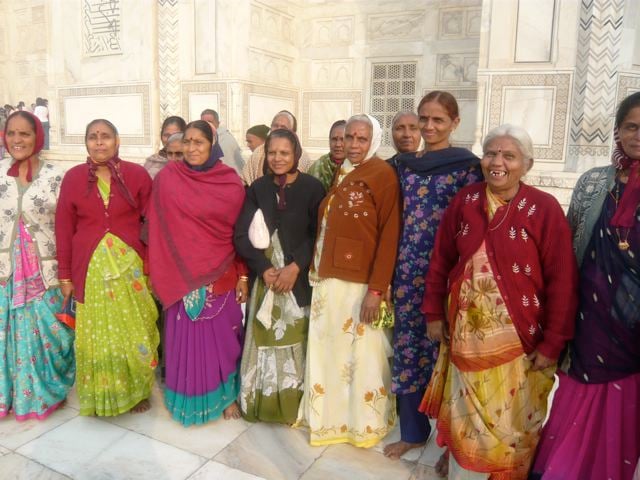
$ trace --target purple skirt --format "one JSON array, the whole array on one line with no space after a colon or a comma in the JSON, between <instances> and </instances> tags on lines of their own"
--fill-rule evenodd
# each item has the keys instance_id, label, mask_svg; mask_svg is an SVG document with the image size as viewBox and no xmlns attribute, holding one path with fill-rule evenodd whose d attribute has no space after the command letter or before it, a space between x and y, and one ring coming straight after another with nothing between
<instances>
[{"instance_id":1,"label":"purple skirt","mask_svg":"<svg viewBox=\"0 0 640 480\"><path fill-rule=\"evenodd\" d=\"M165 316L164 345L166 367L165 390L165 403L173 418L186 426L194 424L202 424L220 417L225 409L236 400L239 392L239 379L238 370L242 352L243 338L242 311L235 299L235 291L231 290L220 296L208 292L204 307L195 321L190 319L181 300L167 309Z\"/></svg>"}]
</instances>

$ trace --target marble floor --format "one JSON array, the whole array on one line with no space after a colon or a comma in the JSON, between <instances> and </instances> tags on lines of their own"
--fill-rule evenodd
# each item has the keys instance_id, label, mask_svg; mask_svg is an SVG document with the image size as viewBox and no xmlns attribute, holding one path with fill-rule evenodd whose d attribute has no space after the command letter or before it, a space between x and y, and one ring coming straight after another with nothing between
<instances>
[{"instance_id":1,"label":"marble floor","mask_svg":"<svg viewBox=\"0 0 640 480\"><path fill-rule=\"evenodd\" d=\"M432 436L426 447L409 452L399 461L388 460L382 453L383 444L368 450L342 445L310 447L306 431L272 424L251 424L242 420L218 421L205 426L184 428L172 420L163 406L160 390L157 386L152 396L152 410L142 414L127 414L110 419L79 417L76 393L71 393L66 406L41 422L34 420L18 423L12 415L0 421L0 479L49 480L69 479L114 480L124 479L183 480L223 479L228 480L288 479L321 480L353 480L376 479L413 480L438 478L433 468L441 453ZM400 438L397 429L384 440L388 443Z\"/></svg>"}]
</instances>

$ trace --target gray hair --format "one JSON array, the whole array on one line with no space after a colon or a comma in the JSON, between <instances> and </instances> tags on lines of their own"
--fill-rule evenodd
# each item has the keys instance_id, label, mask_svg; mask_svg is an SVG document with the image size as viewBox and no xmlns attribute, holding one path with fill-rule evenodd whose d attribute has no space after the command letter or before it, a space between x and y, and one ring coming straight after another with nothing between
<instances>
[{"instance_id":1,"label":"gray hair","mask_svg":"<svg viewBox=\"0 0 640 480\"><path fill-rule=\"evenodd\" d=\"M483 143L483 152L485 152L491 142L498 138L504 137L508 137L515 142L526 161L529 167L534 159L533 154L533 144L530 135L521 127L510 124L504 124L489 131L485 137Z\"/></svg>"},{"instance_id":2,"label":"gray hair","mask_svg":"<svg viewBox=\"0 0 640 480\"><path fill-rule=\"evenodd\" d=\"M401 117L407 116L411 116L417 119L419 119L419 117L417 113L413 111L409 110L404 110L397 113L396 113L392 120L391 126L392 130Z\"/></svg>"},{"instance_id":3,"label":"gray hair","mask_svg":"<svg viewBox=\"0 0 640 480\"><path fill-rule=\"evenodd\" d=\"M178 132L173 134L167 139L167 145L174 142L178 141L182 142L182 141L184 137L184 133L182 132Z\"/></svg>"},{"instance_id":4,"label":"gray hair","mask_svg":"<svg viewBox=\"0 0 640 480\"><path fill-rule=\"evenodd\" d=\"M348 129L351 124L356 123L364 123L368 125L370 133L373 133L373 125L371 121L367 115L365 114L358 114L351 116L347 121L344 129Z\"/></svg>"}]
</instances>

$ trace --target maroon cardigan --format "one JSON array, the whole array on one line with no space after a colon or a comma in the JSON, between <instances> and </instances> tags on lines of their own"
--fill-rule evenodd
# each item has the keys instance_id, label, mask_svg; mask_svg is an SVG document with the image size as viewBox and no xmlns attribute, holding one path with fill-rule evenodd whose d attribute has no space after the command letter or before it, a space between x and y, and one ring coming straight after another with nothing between
<instances>
[{"instance_id":1,"label":"maroon cardigan","mask_svg":"<svg viewBox=\"0 0 640 480\"><path fill-rule=\"evenodd\" d=\"M94 251L102 238L109 232L118 237L135 250L141 258L145 259L145 247L140 239L141 221L150 197L152 182L151 177L141 165L121 160L120 167L124 182L139 207L135 210L123 196L112 177L108 209L105 207L95 182L89 186L88 177L89 169L87 164L78 165L70 169L64 177L56 211L56 223L55 228L59 279L72 279L74 287L74 294L78 302L84 303L84 289L88 266Z\"/></svg>"},{"instance_id":2,"label":"maroon cardigan","mask_svg":"<svg viewBox=\"0 0 640 480\"><path fill-rule=\"evenodd\" d=\"M563 212L555 197L522 183L518 192L508 205L499 208L490 223L487 216L486 181L465 187L454 198L444 215L438 231L425 286L425 293L421 310L426 316L428 322L442 320L445 316L444 307L450 286L461 276L468 261L484 241L489 261L494 272L496 281L525 351L529 353L536 349L549 358L556 360L567 342L573 337L575 316L577 307L577 266L572 247L572 234Z\"/></svg>"}]
</instances>

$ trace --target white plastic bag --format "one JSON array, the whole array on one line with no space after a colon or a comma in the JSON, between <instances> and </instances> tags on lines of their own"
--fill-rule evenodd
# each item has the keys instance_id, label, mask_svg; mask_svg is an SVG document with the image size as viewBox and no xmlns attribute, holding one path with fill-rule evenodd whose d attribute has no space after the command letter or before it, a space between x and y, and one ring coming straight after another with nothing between
<instances>
[{"instance_id":1,"label":"white plastic bag","mask_svg":"<svg viewBox=\"0 0 640 480\"><path fill-rule=\"evenodd\" d=\"M251 243L256 249L265 249L269 247L270 239L269 231L264 219L263 213L261 209L257 209L250 224L248 232L248 236Z\"/></svg>"}]
</instances>

